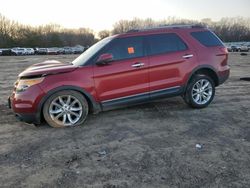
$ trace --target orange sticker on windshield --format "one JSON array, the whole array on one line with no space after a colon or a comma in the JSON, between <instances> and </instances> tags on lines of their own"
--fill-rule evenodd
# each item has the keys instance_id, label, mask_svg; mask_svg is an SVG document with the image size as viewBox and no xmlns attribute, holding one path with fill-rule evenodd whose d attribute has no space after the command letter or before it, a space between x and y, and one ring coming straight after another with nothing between
<instances>
[{"instance_id":1,"label":"orange sticker on windshield","mask_svg":"<svg viewBox=\"0 0 250 188\"><path fill-rule=\"evenodd\" d=\"M128 53L130 54L134 54L135 52L134 53L134 48L132 47L128 47Z\"/></svg>"}]
</instances>

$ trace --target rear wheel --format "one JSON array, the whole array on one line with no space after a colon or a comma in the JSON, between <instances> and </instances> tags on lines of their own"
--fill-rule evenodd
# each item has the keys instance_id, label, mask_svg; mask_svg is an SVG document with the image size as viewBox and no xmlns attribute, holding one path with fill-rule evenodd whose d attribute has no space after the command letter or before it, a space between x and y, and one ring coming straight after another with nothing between
<instances>
[{"instance_id":1,"label":"rear wheel","mask_svg":"<svg viewBox=\"0 0 250 188\"><path fill-rule=\"evenodd\" d=\"M88 114L88 105L87 101L83 95L78 92L69 90L64 90L66 91L61 91L54 94L50 96L46 102L45 102L43 110L43 114L46 121L50 126L55 127L66 127L79 125L83 123L86 119Z\"/></svg>"},{"instance_id":2,"label":"rear wheel","mask_svg":"<svg viewBox=\"0 0 250 188\"><path fill-rule=\"evenodd\" d=\"M215 86L214 82L209 76L203 75L195 75L189 83L187 87L186 92L183 97L185 102L190 106L194 108L203 108L208 106L212 101L214 97L215 93Z\"/></svg>"}]
</instances>

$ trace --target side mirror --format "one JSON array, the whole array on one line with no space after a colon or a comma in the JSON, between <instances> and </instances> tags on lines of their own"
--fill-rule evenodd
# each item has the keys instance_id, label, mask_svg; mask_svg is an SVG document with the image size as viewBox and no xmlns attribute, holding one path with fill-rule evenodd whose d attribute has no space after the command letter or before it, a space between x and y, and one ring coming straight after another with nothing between
<instances>
[{"instance_id":1,"label":"side mirror","mask_svg":"<svg viewBox=\"0 0 250 188\"><path fill-rule=\"evenodd\" d=\"M108 53L100 55L97 61L96 62L97 65L105 65L113 61L113 56L114 55Z\"/></svg>"}]
</instances>

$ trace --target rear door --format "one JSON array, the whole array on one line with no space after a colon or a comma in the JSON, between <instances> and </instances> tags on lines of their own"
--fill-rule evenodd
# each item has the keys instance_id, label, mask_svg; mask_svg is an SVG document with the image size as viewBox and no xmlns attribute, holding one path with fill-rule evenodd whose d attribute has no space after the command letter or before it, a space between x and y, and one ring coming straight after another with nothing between
<instances>
[{"instance_id":1,"label":"rear door","mask_svg":"<svg viewBox=\"0 0 250 188\"><path fill-rule=\"evenodd\" d=\"M113 55L113 60L110 64L102 66L94 65L94 77L95 85L99 100L105 106L114 105L124 103L130 103L139 102L148 98L149 85L148 68L149 64L148 59L145 55L143 41L143 37L131 37L127 38L118 38L111 42L107 48L101 52L103 54L108 53Z\"/></svg>"},{"instance_id":2,"label":"rear door","mask_svg":"<svg viewBox=\"0 0 250 188\"><path fill-rule=\"evenodd\" d=\"M158 95L158 91L160 95L169 94L180 91L184 83L184 77L186 73L191 70L195 61L194 62L195 55L191 49L185 43L180 36L175 33L162 33L160 34L155 34L147 36L146 38L148 49L147 47L147 52L149 56L149 78L150 84L149 89L151 93L151 96Z\"/></svg>"}]
</instances>

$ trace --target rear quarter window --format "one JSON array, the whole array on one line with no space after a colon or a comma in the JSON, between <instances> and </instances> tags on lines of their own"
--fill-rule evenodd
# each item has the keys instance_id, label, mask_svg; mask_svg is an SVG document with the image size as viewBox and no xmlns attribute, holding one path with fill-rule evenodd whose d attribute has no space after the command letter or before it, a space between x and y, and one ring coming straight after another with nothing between
<instances>
[{"instance_id":1,"label":"rear quarter window","mask_svg":"<svg viewBox=\"0 0 250 188\"><path fill-rule=\"evenodd\" d=\"M224 46L220 39L213 33L209 31L201 31L199 32L193 32L191 33L192 37L196 39L198 41L203 45L207 47L222 46Z\"/></svg>"}]
</instances>

